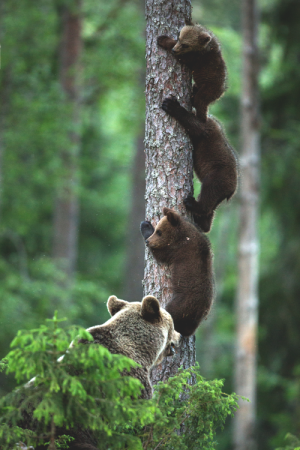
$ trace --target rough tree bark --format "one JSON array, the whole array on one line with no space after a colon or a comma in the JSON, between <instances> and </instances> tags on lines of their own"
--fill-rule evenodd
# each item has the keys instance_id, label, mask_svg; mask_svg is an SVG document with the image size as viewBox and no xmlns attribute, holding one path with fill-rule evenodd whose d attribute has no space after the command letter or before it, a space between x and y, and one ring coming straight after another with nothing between
<instances>
[{"instance_id":1,"label":"rough tree bark","mask_svg":"<svg viewBox=\"0 0 300 450\"><path fill-rule=\"evenodd\" d=\"M60 80L62 88L65 94L68 106L70 129L68 134L69 146L61 151L61 158L63 170L63 175L57 196L55 205L54 218L54 229L53 252L54 259L58 262L60 268L66 272L68 282L72 279L75 268L77 253L78 221L78 196L77 192L78 186L78 157L80 144L79 121L79 85L78 81L80 57L82 44L81 39L81 0L75 0L73 4L62 8L61 12L62 24L62 35L60 59Z\"/></svg>"},{"instance_id":2,"label":"rough tree bark","mask_svg":"<svg viewBox=\"0 0 300 450\"><path fill-rule=\"evenodd\" d=\"M251 403L241 402L240 407L235 416L234 425L234 448L240 450L252 450L256 448L255 433L256 401L256 361L258 306L258 258L259 254L258 235L259 170L260 162L258 104L258 53L257 40L258 14L255 0L242 0L243 62L241 108L241 131L242 145L240 161L241 166L240 219L238 267L239 277L237 293L236 315L237 319L237 334L235 362L235 391L239 394L247 397Z\"/></svg>"},{"instance_id":3,"label":"rough tree bark","mask_svg":"<svg viewBox=\"0 0 300 450\"><path fill-rule=\"evenodd\" d=\"M163 99L171 94L175 95L184 107L191 109L190 99L191 89L191 74L187 68L182 66L167 52L157 47L156 40L158 35L167 34L176 38L180 29L185 25L185 19L191 18L191 5L190 0L179 0L175 2L168 0L146 0L146 18L147 22L146 39L146 118L145 141L146 165L146 218L155 226L162 216L162 210L164 206L173 208L181 214L187 215L182 201L192 190L192 145L186 133L176 121L162 111L161 106ZM158 265L147 250L146 257L144 283L144 293L156 296L164 307L172 295L170 283L170 269L164 265ZM183 339L182 346L173 360L168 358L152 372L152 380L154 384L176 373L179 366L189 367L195 363L195 337Z\"/></svg>"}]
</instances>

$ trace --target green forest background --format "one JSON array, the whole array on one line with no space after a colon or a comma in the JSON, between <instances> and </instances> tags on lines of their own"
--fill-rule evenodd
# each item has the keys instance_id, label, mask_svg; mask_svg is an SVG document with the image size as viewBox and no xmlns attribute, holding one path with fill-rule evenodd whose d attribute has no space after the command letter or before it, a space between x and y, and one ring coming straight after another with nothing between
<instances>
[{"instance_id":1,"label":"green forest background","mask_svg":"<svg viewBox=\"0 0 300 450\"><path fill-rule=\"evenodd\" d=\"M59 80L59 47L61 34L60 11L62 0L12 0L1 2L0 19L1 58L0 85L0 318L0 358L4 357L17 330L37 327L47 317L52 317L55 308L72 323L87 327L105 322L109 317L106 307L107 296L114 294L127 300L141 301L143 264L142 256L133 258L130 252L133 247L143 254L144 245L139 233L139 223L144 218L142 209L134 210L143 193L136 183L137 160L144 123L145 20L142 2L130 0L84 0L82 12L83 28L83 50L81 59L80 128L81 143L78 159L78 194L80 213L76 273L72 282L66 282L66 276L53 259L53 218L55 201L65 169L60 155L71 125L65 98ZM300 434L300 275L300 191L299 184L300 158L299 146L300 4L298 0L259 0L260 16L259 43L260 47L261 147L260 257L257 421L259 450L267 450L282 445L285 433ZM218 211L210 237L214 249L217 286L217 298L209 319L197 330L197 356L203 375L209 378L224 378L227 392L233 391L233 362L235 338L235 295L237 279L237 250L238 194L229 206L222 205ZM227 94L210 110L223 124L233 145L239 152L239 100L241 84L240 0L193 0L193 19L212 29L221 42L229 74ZM230 449L230 421L219 437L220 450ZM8 375L0 374L0 396L13 386ZM170 30L177 37L177 30Z\"/></svg>"}]
</instances>

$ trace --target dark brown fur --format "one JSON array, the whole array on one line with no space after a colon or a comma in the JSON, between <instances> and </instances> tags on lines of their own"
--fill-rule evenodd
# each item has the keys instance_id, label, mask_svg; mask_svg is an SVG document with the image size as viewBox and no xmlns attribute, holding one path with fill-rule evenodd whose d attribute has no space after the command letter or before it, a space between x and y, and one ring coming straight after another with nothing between
<instances>
[{"instance_id":1,"label":"dark brown fur","mask_svg":"<svg viewBox=\"0 0 300 450\"><path fill-rule=\"evenodd\" d=\"M178 41L164 35L158 37L157 42L160 47L172 52L178 61L187 65L191 70L195 84L193 90L192 104L197 109L197 115L202 121L206 121L209 105L221 97L225 91L226 87L226 66L222 56L220 46L216 38L212 32L200 25L189 25L182 28Z\"/></svg>"},{"instance_id":2,"label":"dark brown fur","mask_svg":"<svg viewBox=\"0 0 300 450\"><path fill-rule=\"evenodd\" d=\"M229 200L234 194L237 188L238 170L237 156L228 141L219 123L213 117L208 117L206 122L202 121L192 113L188 111L179 104L175 97L165 99L162 105L162 109L176 119L186 130L191 139L194 148L193 155L194 170L201 183L201 191L196 202L192 196L188 196L184 201L186 207L193 215L195 223L205 232L210 232L215 210L220 203L225 199Z\"/></svg>"},{"instance_id":3,"label":"dark brown fur","mask_svg":"<svg viewBox=\"0 0 300 450\"><path fill-rule=\"evenodd\" d=\"M190 25L183 28L177 41L165 36L159 36L158 45L172 52L178 60L186 64L192 71L195 84L193 89L192 104L196 108L197 116L189 112L179 104L175 97L165 99L162 105L163 110L175 118L185 128L191 139L194 147L193 156L194 170L202 185L197 201L192 196L188 196L184 202L186 207L193 215L195 223L205 232L210 232L215 210L224 199L229 200L236 192L238 173L237 158L233 149L230 145L219 123L211 117L207 116L208 107L210 103L218 99L225 92L226 67L222 57L219 44L212 32L199 25Z\"/></svg>"},{"instance_id":4,"label":"dark brown fur","mask_svg":"<svg viewBox=\"0 0 300 450\"><path fill-rule=\"evenodd\" d=\"M212 254L208 238L189 222L169 208L163 208L164 216L154 229L150 222L141 222L141 232L147 245L158 262L169 264L171 269L173 295L171 301L166 305L166 309L172 316L176 330L184 336L190 336L195 332L200 323L208 314L212 304L214 291L213 282Z\"/></svg>"}]
</instances>

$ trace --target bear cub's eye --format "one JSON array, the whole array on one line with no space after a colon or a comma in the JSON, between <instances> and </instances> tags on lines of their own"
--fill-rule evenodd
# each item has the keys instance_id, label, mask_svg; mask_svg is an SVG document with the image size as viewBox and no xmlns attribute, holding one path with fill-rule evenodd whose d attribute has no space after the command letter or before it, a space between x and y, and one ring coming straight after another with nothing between
<instances>
[{"instance_id":1,"label":"bear cub's eye","mask_svg":"<svg viewBox=\"0 0 300 450\"><path fill-rule=\"evenodd\" d=\"M187 44L181 44L181 47L183 48L187 48L190 46Z\"/></svg>"},{"instance_id":2,"label":"bear cub's eye","mask_svg":"<svg viewBox=\"0 0 300 450\"><path fill-rule=\"evenodd\" d=\"M162 235L162 232L159 230L157 230L156 233L159 237L160 236Z\"/></svg>"}]
</instances>

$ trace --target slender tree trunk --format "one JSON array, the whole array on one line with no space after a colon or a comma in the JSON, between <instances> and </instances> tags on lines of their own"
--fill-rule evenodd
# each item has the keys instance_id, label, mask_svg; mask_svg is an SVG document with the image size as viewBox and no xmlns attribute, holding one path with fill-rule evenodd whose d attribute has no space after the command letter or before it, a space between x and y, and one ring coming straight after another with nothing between
<instances>
[{"instance_id":1,"label":"slender tree trunk","mask_svg":"<svg viewBox=\"0 0 300 450\"><path fill-rule=\"evenodd\" d=\"M142 125L140 134L137 139L136 152L133 165L131 205L129 217L128 232L127 242L128 240L125 276L125 289L124 298L133 301L141 301L143 293L143 288L142 283L144 268L144 244L140 236L139 223L144 220L145 216L145 164L144 141L144 124Z\"/></svg>"},{"instance_id":2,"label":"slender tree trunk","mask_svg":"<svg viewBox=\"0 0 300 450\"><path fill-rule=\"evenodd\" d=\"M192 190L192 145L186 133L176 121L162 111L161 106L163 99L171 94L175 95L183 106L190 109L191 79L191 74L187 68L182 66L167 52L157 47L156 40L159 35L166 34L176 37L179 31L185 25L185 19L191 19L191 5L190 0L179 0L175 2L168 0L146 0L146 9L147 30L146 35L146 118L145 141L146 165L146 218L155 226L162 215L163 206L171 207L185 216L186 212L182 201ZM170 269L164 265L158 265L147 250L144 281L144 293L156 296L164 307L171 298ZM176 373L179 366L189 367L195 363L195 337L184 339L180 350L174 359L167 359L152 372L152 380L154 384Z\"/></svg>"},{"instance_id":3,"label":"slender tree trunk","mask_svg":"<svg viewBox=\"0 0 300 450\"><path fill-rule=\"evenodd\" d=\"M258 304L258 258L259 254L258 235L259 168L260 164L259 133L258 106L258 54L257 39L258 17L255 0L242 0L243 56L243 76L241 106L242 117L241 130L242 146L240 162L241 164L240 221L238 267L239 275L236 310L237 324L237 334L235 364L235 391L249 399L250 403L242 401L240 407L235 416L234 427L234 449L239 450L252 450L256 448L255 433L256 407L256 360L257 338Z\"/></svg>"},{"instance_id":4,"label":"slender tree trunk","mask_svg":"<svg viewBox=\"0 0 300 450\"><path fill-rule=\"evenodd\" d=\"M61 154L61 158L63 170L63 175L56 200L54 216L54 231L53 254L61 269L65 271L69 282L72 278L75 268L77 253L78 217L78 158L80 144L79 119L79 87L78 83L79 65L82 42L81 41L81 0L75 0L71 6L67 6L62 9L62 36L60 60L60 79L62 88L65 93L66 99L68 106L70 129L68 135L69 143L69 147L62 150Z\"/></svg>"}]
</instances>

